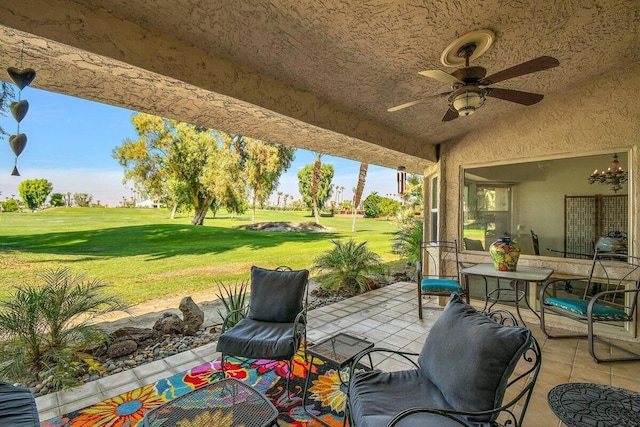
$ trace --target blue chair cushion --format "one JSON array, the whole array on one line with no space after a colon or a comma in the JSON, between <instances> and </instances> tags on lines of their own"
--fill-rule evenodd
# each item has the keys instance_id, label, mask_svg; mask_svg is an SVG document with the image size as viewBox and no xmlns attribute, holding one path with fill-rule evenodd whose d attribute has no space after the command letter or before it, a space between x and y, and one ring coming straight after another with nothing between
<instances>
[{"instance_id":1,"label":"blue chair cushion","mask_svg":"<svg viewBox=\"0 0 640 427\"><path fill-rule=\"evenodd\" d=\"M232 328L220 335L217 345L217 350L223 354L249 358L266 358L276 360L283 360L291 358L297 352L299 341L293 334L293 323L285 323L263 322L245 318Z\"/></svg>"},{"instance_id":2,"label":"blue chair cushion","mask_svg":"<svg viewBox=\"0 0 640 427\"><path fill-rule=\"evenodd\" d=\"M421 281L421 288L423 292L444 293L450 294L453 293L462 293L463 290L458 281L451 279L426 278Z\"/></svg>"},{"instance_id":3,"label":"blue chair cushion","mask_svg":"<svg viewBox=\"0 0 640 427\"><path fill-rule=\"evenodd\" d=\"M418 407L425 407L449 410L453 409L435 385L418 369L391 372L371 371L360 371L353 375L349 383L349 406L357 427L386 427L396 414L407 409ZM460 425L432 414L417 414L403 420L399 425L406 427L413 427L436 426L441 427L458 426Z\"/></svg>"},{"instance_id":4,"label":"blue chair cushion","mask_svg":"<svg viewBox=\"0 0 640 427\"><path fill-rule=\"evenodd\" d=\"M532 341L531 332L526 328L501 325L462 301L459 295L454 294L428 334L418 360L420 369L442 393L446 400L454 409L462 411L484 411L499 407L502 403L509 378L513 372L517 363L530 346ZM482 423L492 422L498 414L482 416L469 417L469 421Z\"/></svg>"},{"instance_id":5,"label":"blue chair cushion","mask_svg":"<svg viewBox=\"0 0 640 427\"><path fill-rule=\"evenodd\" d=\"M38 413L35 400L29 389L14 386L0 381L0 426L23 427L39 427L40 425Z\"/></svg>"},{"instance_id":6,"label":"blue chair cushion","mask_svg":"<svg viewBox=\"0 0 640 427\"><path fill-rule=\"evenodd\" d=\"M546 297L545 303L586 317L587 315L588 300L573 298L562 298ZM624 311L611 307L602 304L596 303L593 309L593 317L598 320L627 320L628 316Z\"/></svg>"},{"instance_id":7,"label":"blue chair cushion","mask_svg":"<svg viewBox=\"0 0 640 427\"><path fill-rule=\"evenodd\" d=\"M251 267L251 295L249 312L247 317L257 321L270 322L294 322L296 317L303 309L303 303L309 272L308 270L281 271L264 269L255 266Z\"/></svg>"}]
</instances>

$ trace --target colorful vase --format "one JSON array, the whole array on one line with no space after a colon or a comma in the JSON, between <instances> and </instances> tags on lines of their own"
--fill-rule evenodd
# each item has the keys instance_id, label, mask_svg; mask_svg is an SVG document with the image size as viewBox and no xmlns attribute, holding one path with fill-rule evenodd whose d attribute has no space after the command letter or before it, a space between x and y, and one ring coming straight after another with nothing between
<instances>
[{"instance_id":1,"label":"colorful vase","mask_svg":"<svg viewBox=\"0 0 640 427\"><path fill-rule=\"evenodd\" d=\"M508 237L503 237L490 244L489 251L493 259L494 266L496 270L505 271L516 271L516 267L520 254L520 247L516 244Z\"/></svg>"}]
</instances>

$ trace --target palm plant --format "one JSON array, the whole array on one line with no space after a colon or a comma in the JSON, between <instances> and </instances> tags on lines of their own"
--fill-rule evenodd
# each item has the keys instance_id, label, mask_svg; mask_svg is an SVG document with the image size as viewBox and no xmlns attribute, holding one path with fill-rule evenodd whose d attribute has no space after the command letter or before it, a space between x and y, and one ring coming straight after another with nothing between
<instances>
[{"instance_id":1,"label":"palm plant","mask_svg":"<svg viewBox=\"0 0 640 427\"><path fill-rule=\"evenodd\" d=\"M364 292L371 289L372 281L366 274L381 275L385 269L380 265L381 259L378 255L367 248L367 242L357 243L352 239L350 239L344 243L339 240L330 240L335 245L332 249L317 257L314 261L314 268L320 271L325 271L329 273L319 279L322 286L328 289L335 289L342 290L352 293L357 293Z\"/></svg>"},{"instance_id":2,"label":"palm plant","mask_svg":"<svg viewBox=\"0 0 640 427\"><path fill-rule=\"evenodd\" d=\"M423 240L423 222L418 219L409 219L406 223L402 224L400 230L395 233L394 242L392 248L392 252L400 255L409 261L414 263L419 260L420 252L420 246Z\"/></svg>"},{"instance_id":3,"label":"palm plant","mask_svg":"<svg viewBox=\"0 0 640 427\"><path fill-rule=\"evenodd\" d=\"M104 342L108 339L108 334L91 322L95 317L115 311L126 310L127 306L117 298L104 293L106 285L98 279L85 280L84 276L74 274L67 268L46 271L38 276L43 283L17 286L14 295L7 301L0 302L0 376L9 380L24 380L25 375L36 375L43 370L50 370L54 367L64 368L81 359L82 351Z\"/></svg>"},{"instance_id":4,"label":"palm plant","mask_svg":"<svg viewBox=\"0 0 640 427\"><path fill-rule=\"evenodd\" d=\"M226 320L225 328L230 328L236 325L243 317L248 306L249 299L247 298L248 280L243 280L238 283L237 281L234 285L228 285L222 282L217 282L218 290L217 295L223 305L225 310L224 313L219 309L217 311L223 322Z\"/></svg>"}]
</instances>

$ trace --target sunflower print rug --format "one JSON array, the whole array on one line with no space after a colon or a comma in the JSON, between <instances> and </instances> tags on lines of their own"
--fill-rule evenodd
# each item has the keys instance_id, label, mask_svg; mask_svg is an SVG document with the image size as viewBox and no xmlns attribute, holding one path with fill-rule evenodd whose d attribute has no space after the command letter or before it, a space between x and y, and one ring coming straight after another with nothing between
<instances>
[{"instance_id":1,"label":"sunflower print rug","mask_svg":"<svg viewBox=\"0 0 640 427\"><path fill-rule=\"evenodd\" d=\"M330 426L342 426L346 397L340 388L339 373L316 358L311 366L305 361L302 352L295 355L292 372L287 362L259 359L225 358L225 372L227 377L232 377L251 386L269 398L279 411L277 422L281 426L309 426L320 425L302 408L304 384L307 372L310 368L310 380L306 400L306 409ZM143 427L143 418L145 413L195 389L219 380L221 376L220 358L215 361L197 366L185 372L160 380L155 383L136 389L88 407L41 422L41 427ZM220 427L233 426L221 419L211 424ZM286 377L290 377L290 389L288 394L286 387Z\"/></svg>"}]
</instances>

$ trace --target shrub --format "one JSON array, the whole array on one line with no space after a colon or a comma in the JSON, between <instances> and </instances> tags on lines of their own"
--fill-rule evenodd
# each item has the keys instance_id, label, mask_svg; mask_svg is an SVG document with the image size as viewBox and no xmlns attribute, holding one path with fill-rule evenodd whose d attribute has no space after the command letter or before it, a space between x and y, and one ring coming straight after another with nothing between
<instances>
[{"instance_id":1,"label":"shrub","mask_svg":"<svg viewBox=\"0 0 640 427\"><path fill-rule=\"evenodd\" d=\"M1 203L2 207L2 210L6 212L16 212L20 210L19 202L15 199L11 198Z\"/></svg>"},{"instance_id":2,"label":"shrub","mask_svg":"<svg viewBox=\"0 0 640 427\"><path fill-rule=\"evenodd\" d=\"M85 280L83 276L72 274L68 268L46 271L38 276L43 283L17 286L15 292L9 300L0 302L0 339L3 343L0 347L0 377L12 381L16 381L57 372L65 372L79 363L85 355L83 351L106 341L108 336L106 332L90 322L97 316L115 311L126 310L126 306L116 298L103 294L106 286L98 279ZM70 381L58 381L57 386L61 387L74 384Z\"/></svg>"},{"instance_id":3,"label":"shrub","mask_svg":"<svg viewBox=\"0 0 640 427\"><path fill-rule=\"evenodd\" d=\"M420 245L423 240L423 222L419 219L409 219L406 223L402 224L400 230L396 232L392 248L392 252L401 256L409 261L414 263L419 260Z\"/></svg>"},{"instance_id":4,"label":"shrub","mask_svg":"<svg viewBox=\"0 0 640 427\"><path fill-rule=\"evenodd\" d=\"M345 291L349 293L357 293L364 292L372 288L372 281L366 274L372 274L379 275L383 273L383 268L380 264L381 258L376 254L367 248L367 242L356 243L352 238L345 243L338 240L331 240L335 247L316 258L314 262L314 268L321 271L328 271L327 275L319 279L321 286L328 289L336 289Z\"/></svg>"},{"instance_id":5,"label":"shrub","mask_svg":"<svg viewBox=\"0 0 640 427\"><path fill-rule=\"evenodd\" d=\"M224 313L219 309L217 311L223 322L227 319L226 328L230 328L234 326L242 319L245 314L249 301L247 298L248 280L243 280L232 285L229 285L222 282L217 282L218 290L217 295L223 305L225 310Z\"/></svg>"}]
</instances>

